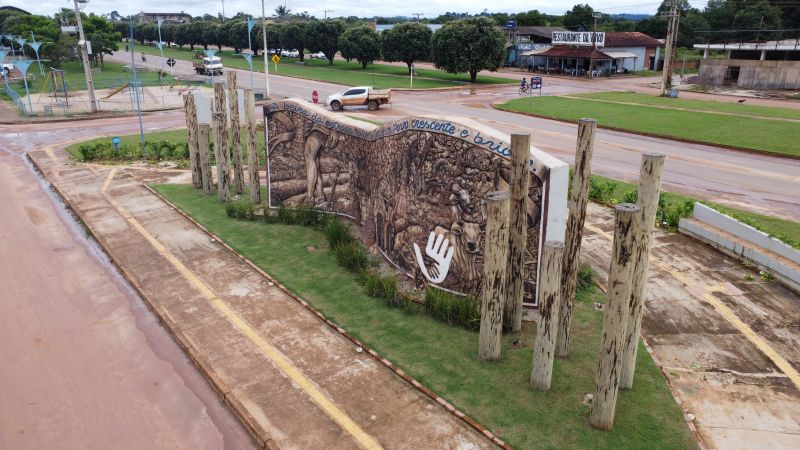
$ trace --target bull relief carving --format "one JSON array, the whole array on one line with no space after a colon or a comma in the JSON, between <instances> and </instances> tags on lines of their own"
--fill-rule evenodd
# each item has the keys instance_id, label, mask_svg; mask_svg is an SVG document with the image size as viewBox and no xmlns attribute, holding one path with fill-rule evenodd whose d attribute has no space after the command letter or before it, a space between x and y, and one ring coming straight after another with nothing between
<instances>
[{"instance_id":1,"label":"bull relief carving","mask_svg":"<svg viewBox=\"0 0 800 450\"><path fill-rule=\"evenodd\" d=\"M347 216L361 225L364 242L380 251L397 269L411 276L420 288L427 282L455 292L476 295L481 291L483 279L483 256L486 213L485 194L490 191L508 189L510 166L508 145L477 130L450 121L421 117L407 118L374 127L343 118L301 101L286 100L265 106L268 142L268 177L270 188L269 207L310 205L319 209ZM532 160L529 185L528 236L524 274L526 302L535 300L539 240L541 232L543 181L547 169Z\"/></svg>"}]
</instances>

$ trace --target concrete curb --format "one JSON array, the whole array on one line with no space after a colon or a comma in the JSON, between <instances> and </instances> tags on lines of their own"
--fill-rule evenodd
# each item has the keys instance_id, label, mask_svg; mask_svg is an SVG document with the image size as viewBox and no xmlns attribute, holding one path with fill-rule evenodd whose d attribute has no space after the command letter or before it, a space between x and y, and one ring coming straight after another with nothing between
<instances>
[{"instance_id":1,"label":"concrete curb","mask_svg":"<svg viewBox=\"0 0 800 450\"><path fill-rule=\"evenodd\" d=\"M157 304L148 297L142 288L131 275L117 260L114 255L108 252L105 240L99 236L81 212L74 206L70 197L48 178L46 173L35 158L28 153L27 158L46 180L48 184L62 200L67 208L80 220L90 236L98 242L107 258L140 297L148 308L157 318L178 345L182 349L220 398L230 409L255 441L259 448L267 450L274 450L278 448L272 438L254 419L237 399L235 391L230 388L213 369L200 352L196 350L191 342L184 334L175 321Z\"/></svg>"},{"instance_id":2,"label":"concrete curb","mask_svg":"<svg viewBox=\"0 0 800 450\"><path fill-rule=\"evenodd\" d=\"M622 132L630 134L669 140L691 144L722 148L752 154L763 155L791 159L800 160L800 155L793 155L765 150L758 150L742 147L707 142L688 139L661 134L636 131L617 127L607 126L598 124L597 128L613 131ZM540 114L518 111L501 107L501 104L492 103L491 105L495 110L506 112L561 122L576 125L577 121L557 118Z\"/></svg>"},{"instance_id":3,"label":"concrete curb","mask_svg":"<svg viewBox=\"0 0 800 450\"><path fill-rule=\"evenodd\" d=\"M444 399L409 375L371 348L352 336L345 330L327 318L310 304L292 292L244 256L231 247L220 238L149 186L144 184L143 187L159 198L177 212L241 260L251 268L273 284L295 301L314 314L331 328L356 345L360 347L374 359L392 371L403 380L434 401L456 417L483 435L500 448L512 450L513 448L475 420L456 408Z\"/></svg>"}]
</instances>

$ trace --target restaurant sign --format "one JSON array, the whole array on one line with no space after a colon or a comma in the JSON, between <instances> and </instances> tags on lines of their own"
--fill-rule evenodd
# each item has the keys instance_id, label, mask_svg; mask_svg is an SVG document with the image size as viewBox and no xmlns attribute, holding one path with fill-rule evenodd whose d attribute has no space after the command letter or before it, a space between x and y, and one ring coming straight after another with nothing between
<instances>
[{"instance_id":1,"label":"restaurant sign","mask_svg":"<svg viewBox=\"0 0 800 450\"><path fill-rule=\"evenodd\" d=\"M575 45L588 46L593 44L593 34L594 36L594 43L599 47L604 46L605 36L605 32L586 32L554 31L552 34L552 44L559 45Z\"/></svg>"}]
</instances>

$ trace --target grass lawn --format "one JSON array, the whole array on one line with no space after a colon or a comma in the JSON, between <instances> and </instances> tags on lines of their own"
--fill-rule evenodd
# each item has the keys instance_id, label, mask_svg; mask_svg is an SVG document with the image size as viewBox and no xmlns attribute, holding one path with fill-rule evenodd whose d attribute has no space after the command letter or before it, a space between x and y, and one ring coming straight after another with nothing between
<instances>
[{"instance_id":1,"label":"grass lawn","mask_svg":"<svg viewBox=\"0 0 800 450\"><path fill-rule=\"evenodd\" d=\"M664 192L667 202L673 202L698 201L770 235L777 238L794 247L800 249L800 223L733 208L710 202L704 201L674 193ZM611 197L617 199L622 199L625 193L636 188L634 184L597 175L592 175L592 177L604 182L611 182L615 184L615 189Z\"/></svg>"},{"instance_id":2,"label":"grass lawn","mask_svg":"<svg viewBox=\"0 0 800 450\"><path fill-rule=\"evenodd\" d=\"M800 148L797 144L797 134L800 124L771 120L719 115L701 112L683 111L676 111L642 105L627 105L595 102L552 96L538 98L529 104L529 100L525 98L514 99L499 105L500 109L516 112L525 112L558 119L577 122L579 118L590 117L597 118L599 125L612 127L637 132L651 133L668 137L684 138L706 143L732 146L787 155L800 156Z\"/></svg>"},{"instance_id":3,"label":"grass lawn","mask_svg":"<svg viewBox=\"0 0 800 450\"><path fill-rule=\"evenodd\" d=\"M605 92L601 93L572 94L571 97L583 97L618 102L635 103L643 105L650 105L690 109L700 111L720 112L769 117L800 119L800 109L781 108L722 102L662 97L630 92Z\"/></svg>"},{"instance_id":4,"label":"grass lawn","mask_svg":"<svg viewBox=\"0 0 800 450\"><path fill-rule=\"evenodd\" d=\"M371 64L365 71L358 62L347 62L337 58L332 66L325 60L319 60L306 57L304 65L298 64L298 58L282 57L276 72L274 64L270 63L269 71L279 75L305 78L351 86L362 85L370 85L376 88L409 88L409 79L406 67L386 64ZM461 86L469 83L469 74L453 74L438 70L424 69L417 69L418 76L414 76L414 89ZM247 70L249 68L243 57L231 51L226 50L215 53L222 58L223 66ZM164 56L193 61L193 57L196 52L202 52L202 46L194 50L173 48L164 48ZM478 76L476 84L504 84L517 83L516 80L497 77ZM141 52L150 55L161 55L157 47L136 44L137 62ZM254 71L264 72L263 56L254 58Z\"/></svg>"},{"instance_id":5,"label":"grass lawn","mask_svg":"<svg viewBox=\"0 0 800 450\"><path fill-rule=\"evenodd\" d=\"M576 304L573 329L574 353L569 357L555 362L552 391L541 393L528 388L534 332L529 326L520 334L504 336L503 359L496 363L483 362L477 358L478 334L433 320L423 315L410 315L379 300L368 297L354 276L340 267L331 251L308 252L306 247L313 245L328 248L323 233L305 227L232 220L225 215L225 205L185 185L156 185L156 189L239 251L350 332L517 448L558 449L678 449L698 448L649 353L640 349L635 389L620 394L614 429L609 432L594 431L587 423L588 407L581 403L585 394L592 391L603 313L592 309L592 302L603 300L598 290L586 291ZM521 349L512 349L511 340L520 336L525 344Z\"/></svg>"}]
</instances>

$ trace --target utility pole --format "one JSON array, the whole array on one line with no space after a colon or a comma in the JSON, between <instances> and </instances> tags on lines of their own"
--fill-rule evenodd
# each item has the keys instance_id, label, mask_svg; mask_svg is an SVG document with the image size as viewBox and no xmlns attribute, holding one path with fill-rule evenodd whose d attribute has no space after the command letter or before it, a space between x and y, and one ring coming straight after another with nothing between
<instances>
[{"instance_id":1,"label":"utility pole","mask_svg":"<svg viewBox=\"0 0 800 450\"><path fill-rule=\"evenodd\" d=\"M328 9L324 10L324 17L325 21L327 19L327 15L330 11L330 13L336 12L333 10L326 10Z\"/></svg>"},{"instance_id":2,"label":"utility pole","mask_svg":"<svg viewBox=\"0 0 800 450\"><path fill-rule=\"evenodd\" d=\"M262 6L262 24L263 46L264 65L265 71L265 78L267 94L267 99L271 99L270 90L269 79L268 58L267 35L266 30L265 7L265 0L261 0Z\"/></svg>"},{"instance_id":3,"label":"utility pole","mask_svg":"<svg viewBox=\"0 0 800 450\"><path fill-rule=\"evenodd\" d=\"M85 4L89 0L73 0L76 16L77 26L79 34L79 39L82 43L80 46L81 54L84 70L86 80L91 112L93 114L98 113L93 82L91 69L89 64L87 42L85 38L79 6L79 2Z\"/></svg>"},{"instance_id":4,"label":"utility pole","mask_svg":"<svg viewBox=\"0 0 800 450\"><path fill-rule=\"evenodd\" d=\"M411 15L416 17L416 20L419 21L421 16L425 15L422 13L412 13Z\"/></svg>"},{"instance_id":5,"label":"utility pole","mask_svg":"<svg viewBox=\"0 0 800 450\"><path fill-rule=\"evenodd\" d=\"M592 48L590 56L590 69L589 67L590 78L593 78L593 57L595 53L596 49L596 44L597 22L597 18L601 17L601 13L597 12L592 12L592 16L594 20L593 26L592 41Z\"/></svg>"},{"instance_id":6,"label":"utility pole","mask_svg":"<svg viewBox=\"0 0 800 450\"><path fill-rule=\"evenodd\" d=\"M664 65L662 75L662 81L660 89L660 96L666 96L666 90L672 85L672 62L674 50L674 45L677 38L679 20L678 5L678 0L672 0L670 3L670 12L664 16L668 18L668 31L665 43Z\"/></svg>"},{"instance_id":7,"label":"utility pole","mask_svg":"<svg viewBox=\"0 0 800 450\"><path fill-rule=\"evenodd\" d=\"M222 12L221 23L224 22L225 18L225 1L223 0L221 0L221 10Z\"/></svg>"}]
</instances>

